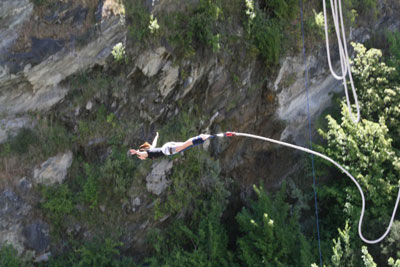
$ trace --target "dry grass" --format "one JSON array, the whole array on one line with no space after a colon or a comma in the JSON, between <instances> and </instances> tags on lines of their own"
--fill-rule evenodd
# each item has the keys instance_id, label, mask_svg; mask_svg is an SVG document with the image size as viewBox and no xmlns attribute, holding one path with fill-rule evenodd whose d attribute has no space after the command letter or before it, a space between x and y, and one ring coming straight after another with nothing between
<instances>
[{"instance_id":1,"label":"dry grass","mask_svg":"<svg viewBox=\"0 0 400 267\"><path fill-rule=\"evenodd\" d=\"M6 188L7 187L14 187L16 182L21 178L28 175L29 171L26 164L22 161L20 157L16 156L11 156L9 157L0 159L0 191Z\"/></svg>"}]
</instances>

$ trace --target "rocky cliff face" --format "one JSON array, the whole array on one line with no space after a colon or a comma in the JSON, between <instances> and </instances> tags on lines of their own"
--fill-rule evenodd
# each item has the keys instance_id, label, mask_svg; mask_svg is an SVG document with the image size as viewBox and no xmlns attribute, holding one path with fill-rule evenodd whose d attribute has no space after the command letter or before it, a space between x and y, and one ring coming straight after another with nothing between
<instances>
[{"instance_id":1,"label":"rocky cliff face","mask_svg":"<svg viewBox=\"0 0 400 267\"><path fill-rule=\"evenodd\" d=\"M200 118L196 118L198 131L215 133L229 130L253 133L302 145L307 144L307 102L304 87L304 60L300 54L283 58L275 75L265 69L256 59L246 59L241 48L235 51L234 56L224 53L216 57L205 54L202 58L175 64L178 60L166 44L142 48L134 46L128 49L130 64L123 68L114 67L110 54L112 48L116 43L126 41L126 29L117 13L119 9L110 1L78 1L57 4L49 11L40 10L27 0L1 2L0 52L0 142L4 142L7 135L14 135L20 128L36 126L35 118L26 115L33 112L42 116L53 113L58 115L74 131L79 117L94 110L99 103L106 104L118 118L129 118L135 123L134 138L126 138L126 142L136 142L148 138L156 128L160 128L187 107L199 109ZM223 175L237 180L243 193L262 177L270 188L276 186L296 169L298 157L290 151L276 148L267 143L237 138L230 140L216 140L204 147L220 161ZM32 249L36 256L47 253L49 248L49 237L48 226L31 209L38 202L31 183L42 179L40 166L32 166L31 174L21 182L21 177L12 177L11 181L1 189L0 244L9 241L16 245L21 253ZM331 102L331 93L341 92L340 83L332 78L327 67L324 46L312 50L306 59L309 70L309 96L311 120L314 121ZM122 90L105 93L95 93L77 107L69 102L69 95L79 89L69 83L81 72L95 68L105 75L117 75ZM172 162L163 161L153 165L153 171L146 177L147 184L141 188L160 196L168 185L167 179L169 171L173 166ZM131 200L134 211L151 207L151 200L143 198L140 187L132 188ZM389 13L387 17L377 22L376 28L396 27L400 22L395 15ZM151 1L155 12L171 8L169 1ZM68 151L68 166L62 168L63 177L46 177L62 182L74 156ZM355 29L351 35L354 41L365 39L365 29ZM137 223L131 227L134 231L146 228L149 223L138 216ZM85 153L105 141L100 139L93 139L86 143ZM21 190L27 190L32 197L25 200L19 197ZM45 164L49 169L58 169L51 157ZM101 157L107 154L107 149L92 152ZM177 140L189 136L176 136ZM130 239L140 239L141 234ZM40 31L40 27L52 29ZM37 25L38 29L33 30L32 25ZM30 185L24 187L21 183Z\"/></svg>"}]
</instances>

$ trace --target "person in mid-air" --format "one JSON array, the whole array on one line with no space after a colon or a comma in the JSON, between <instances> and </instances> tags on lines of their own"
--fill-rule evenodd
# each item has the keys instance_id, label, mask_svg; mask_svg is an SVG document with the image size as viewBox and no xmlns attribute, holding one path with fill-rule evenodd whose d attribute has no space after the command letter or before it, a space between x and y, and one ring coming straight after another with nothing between
<instances>
[{"instance_id":1,"label":"person in mid-air","mask_svg":"<svg viewBox=\"0 0 400 267\"><path fill-rule=\"evenodd\" d=\"M169 142L165 143L162 147L156 147L159 135L157 131L156 136L153 141L151 145L147 142L141 145L138 150L132 149L129 150L130 155L137 155L138 159L144 160L148 158L152 159L164 156L174 155L192 146L197 145L204 143L207 139L212 136L205 134L201 134L198 136L191 138L184 142Z\"/></svg>"}]
</instances>

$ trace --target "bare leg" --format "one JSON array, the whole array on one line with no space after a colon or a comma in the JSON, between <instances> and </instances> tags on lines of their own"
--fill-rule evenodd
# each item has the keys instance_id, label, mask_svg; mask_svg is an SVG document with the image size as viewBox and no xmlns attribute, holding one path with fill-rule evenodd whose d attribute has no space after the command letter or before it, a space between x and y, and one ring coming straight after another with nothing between
<instances>
[{"instance_id":1,"label":"bare leg","mask_svg":"<svg viewBox=\"0 0 400 267\"><path fill-rule=\"evenodd\" d=\"M193 141L192 141L194 137L189 139L181 145L176 147L176 151L177 153L193 145ZM210 136L211 135L201 134L200 136L203 140L207 140Z\"/></svg>"},{"instance_id":2,"label":"bare leg","mask_svg":"<svg viewBox=\"0 0 400 267\"><path fill-rule=\"evenodd\" d=\"M190 138L181 145L176 147L176 152L178 153L192 145L193 145L192 138Z\"/></svg>"}]
</instances>

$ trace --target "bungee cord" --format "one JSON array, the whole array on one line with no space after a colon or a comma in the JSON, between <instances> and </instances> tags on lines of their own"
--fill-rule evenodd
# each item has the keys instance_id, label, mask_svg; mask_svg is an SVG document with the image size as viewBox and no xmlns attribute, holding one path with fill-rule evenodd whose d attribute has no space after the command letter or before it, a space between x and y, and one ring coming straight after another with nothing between
<instances>
[{"instance_id":1,"label":"bungee cord","mask_svg":"<svg viewBox=\"0 0 400 267\"><path fill-rule=\"evenodd\" d=\"M351 120L355 123L358 123L360 120L360 109L359 105L356 91L352 77L347 47L346 35L343 20L341 0L330 0L331 6L332 16L339 50L340 62L342 74L340 75L335 72L332 66L329 44L328 24L327 20L326 4L325 0L323 0L324 25L326 45L327 57L329 68L332 75L336 80L342 80L346 97L346 101L350 116ZM349 79L356 108L357 113L357 117L355 119L351 107L347 84L347 74Z\"/></svg>"},{"instance_id":2,"label":"bungee cord","mask_svg":"<svg viewBox=\"0 0 400 267\"><path fill-rule=\"evenodd\" d=\"M288 147L308 153L317 156L330 162L333 164L343 172L351 179L358 189L360 193L362 201L362 205L360 217L358 227L358 233L361 239L366 243L370 244L374 244L378 243L384 239L389 233L393 223L395 217L399 202L400 198L400 187L397 198L391 218L388 226L386 230L382 236L374 240L370 240L365 238L362 233L362 224L364 216L365 210L365 199L363 191L361 187L354 177L343 167L338 163L329 157L325 155L315 151L299 146L269 138L251 134L246 133L234 132L226 132L209 136L212 138L217 137L233 137L235 136L251 138L269 142Z\"/></svg>"}]
</instances>

